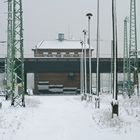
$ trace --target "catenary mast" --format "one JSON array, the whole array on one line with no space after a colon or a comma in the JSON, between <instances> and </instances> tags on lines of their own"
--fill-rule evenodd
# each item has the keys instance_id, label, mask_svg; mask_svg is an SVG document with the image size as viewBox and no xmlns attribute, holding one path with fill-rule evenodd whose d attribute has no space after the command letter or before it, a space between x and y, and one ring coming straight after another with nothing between
<instances>
[{"instance_id":1,"label":"catenary mast","mask_svg":"<svg viewBox=\"0 0 140 140\"><path fill-rule=\"evenodd\" d=\"M136 18L136 0L130 0L130 35L129 50L129 65L128 69L129 67L128 73L129 77L127 78L129 78L128 83L128 94L130 98L131 96L134 92L138 94L139 96L139 87L138 72L138 61L137 57L138 59L137 52L137 33Z\"/></svg>"},{"instance_id":2,"label":"catenary mast","mask_svg":"<svg viewBox=\"0 0 140 140\"><path fill-rule=\"evenodd\" d=\"M128 76L129 78L128 71L129 62L128 55L128 17L125 17L124 22L124 49L123 64L123 91L127 93L128 95L128 79L129 81Z\"/></svg>"},{"instance_id":3,"label":"catenary mast","mask_svg":"<svg viewBox=\"0 0 140 140\"><path fill-rule=\"evenodd\" d=\"M12 46L12 100L11 105L16 106L21 106L25 107L25 103L24 96L25 92L24 73L24 60L23 43L23 17L22 4L22 0L13 0L13 27Z\"/></svg>"},{"instance_id":4,"label":"catenary mast","mask_svg":"<svg viewBox=\"0 0 140 140\"><path fill-rule=\"evenodd\" d=\"M12 65L11 66L12 52L12 16L13 18L12 13L12 0L8 0L8 17L7 32L7 51L6 66L6 100L8 99L11 93L11 89L12 85L11 86L12 79L11 75L12 71L11 67Z\"/></svg>"}]
</instances>

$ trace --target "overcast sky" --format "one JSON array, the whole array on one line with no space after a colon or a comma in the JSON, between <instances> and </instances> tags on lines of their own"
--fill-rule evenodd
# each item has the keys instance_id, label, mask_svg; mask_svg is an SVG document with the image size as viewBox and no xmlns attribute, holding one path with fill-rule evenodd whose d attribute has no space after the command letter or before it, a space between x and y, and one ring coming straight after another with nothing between
<instances>
[{"instance_id":1,"label":"overcast sky","mask_svg":"<svg viewBox=\"0 0 140 140\"><path fill-rule=\"evenodd\" d=\"M23 0L24 28L24 41L26 53L29 48L34 48L35 45L42 40L53 40L57 38L57 33L61 32L65 33L65 38L69 38L71 37L77 39L82 39L83 34L82 33L83 29L87 28L87 20L86 13L90 12L94 14L91 20L91 39L96 41L96 28L97 0ZM110 53L110 41L112 37L112 30L111 7L111 0L100 0L100 36L102 40L100 49L102 53ZM119 49L121 50L123 47L123 21L125 16L129 16L129 8L130 0L117 0L117 7L118 29L118 33ZM7 20L7 3L4 3L5 0L1 0L0 3L0 40L6 40ZM137 17L138 42L138 50L140 50L140 43L139 39L140 35L140 20L138 16ZM137 15L140 13L140 9L138 5L140 5L140 1L137 0ZM94 42L93 47L96 48L96 44ZM1 48L3 47L1 44Z\"/></svg>"}]
</instances>

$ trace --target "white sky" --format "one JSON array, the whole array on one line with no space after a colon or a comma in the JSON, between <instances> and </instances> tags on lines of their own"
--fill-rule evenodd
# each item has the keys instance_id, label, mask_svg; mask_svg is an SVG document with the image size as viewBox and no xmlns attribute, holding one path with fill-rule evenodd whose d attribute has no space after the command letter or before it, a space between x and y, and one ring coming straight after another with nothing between
<instances>
[{"instance_id":1,"label":"white sky","mask_svg":"<svg viewBox=\"0 0 140 140\"><path fill-rule=\"evenodd\" d=\"M53 40L57 38L57 34L60 32L64 32L66 38L71 37L75 38L76 39L82 39L82 30L87 27L87 17L85 16L87 12L92 12L94 16L93 17L91 21L91 39L94 40L96 39L96 10L97 0L23 0L24 20L24 28L25 50L28 50L29 48L33 48L36 44L42 40ZM100 0L100 35L102 40L101 45L101 52L102 54L106 54L110 53L110 41L112 37L112 36L111 1L113 0ZM118 35L119 47L120 51L118 52L122 52L123 42L123 21L125 16L129 16L129 6L130 0L116 0L117 2L117 6L118 28ZM6 40L7 16L7 3L4 3L5 0L1 0L0 3L0 40ZM138 50L140 50L140 46L139 48L140 43L139 39L140 35L140 20L138 16L137 17L138 42ZM137 16L139 12L140 14L140 9L138 6L140 5L140 1L136 0L137 2ZM96 48L96 44L94 43L93 47Z\"/></svg>"}]
</instances>

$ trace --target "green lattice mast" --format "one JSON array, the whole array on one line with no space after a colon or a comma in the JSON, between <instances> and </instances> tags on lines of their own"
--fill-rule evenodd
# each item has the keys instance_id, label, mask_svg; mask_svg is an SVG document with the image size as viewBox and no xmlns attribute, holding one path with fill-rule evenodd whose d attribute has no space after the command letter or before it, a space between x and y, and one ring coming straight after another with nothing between
<instances>
[{"instance_id":1,"label":"green lattice mast","mask_svg":"<svg viewBox=\"0 0 140 140\"><path fill-rule=\"evenodd\" d=\"M128 95L128 76L129 78L128 71L129 62L128 59L128 17L125 17L124 22L124 49L123 64L123 91L127 93Z\"/></svg>"},{"instance_id":2,"label":"green lattice mast","mask_svg":"<svg viewBox=\"0 0 140 140\"><path fill-rule=\"evenodd\" d=\"M137 89L137 94L139 94L139 88L138 73L138 66L137 51L137 34L136 19L136 0L131 0L130 3L130 41L129 46L130 44L129 49L129 75L128 79L129 77L128 92L129 97L133 94L135 89Z\"/></svg>"},{"instance_id":3,"label":"green lattice mast","mask_svg":"<svg viewBox=\"0 0 140 140\"><path fill-rule=\"evenodd\" d=\"M24 80L24 66L23 43L23 17L22 4L22 0L13 0L13 31L12 48L12 100L11 105L16 106L24 106L25 108L25 103L24 96L25 92L24 87L25 89Z\"/></svg>"},{"instance_id":4,"label":"green lattice mast","mask_svg":"<svg viewBox=\"0 0 140 140\"><path fill-rule=\"evenodd\" d=\"M12 80L11 73L12 72L11 69L11 64L12 50L12 0L8 0L8 18L7 33L7 57L6 61L7 65L6 66L6 101L9 97L11 92L11 84Z\"/></svg>"}]
</instances>

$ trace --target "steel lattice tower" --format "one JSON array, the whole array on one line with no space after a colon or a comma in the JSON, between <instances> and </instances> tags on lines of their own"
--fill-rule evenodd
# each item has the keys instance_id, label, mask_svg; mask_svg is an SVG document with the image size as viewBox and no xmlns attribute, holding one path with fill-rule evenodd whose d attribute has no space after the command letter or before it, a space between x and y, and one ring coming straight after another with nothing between
<instances>
[{"instance_id":1,"label":"steel lattice tower","mask_svg":"<svg viewBox=\"0 0 140 140\"><path fill-rule=\"evenodd\" d=\"M24 96L25 92L24 87L25 89L24 80L24 63L23 46L23 17L22 4L22 0L13 0L13 28L12 45L12 100L11 105L18 106L24 106L25 108L25 103Z\"/></svg>"},{"instance_id":2,"label":"steel lattice tower","mask_svg":"<svg viewBox=\"0 0 140 140\"><path fill-rule=\"evenodd\" d=\"M129 81L128 88L128 93L129 97L131 96L134 91L134 89L137 89L137 94L139 94L139 88L138 73L138 67L137 52L137 34L136 19L136 0L131 0L130 3L130 37L129 52L129 75L128 79L129 77L128 83Z\"/></svg>"},{"instance_id":3,"label":"steel lattice tower","mask_svg":"<svg viewBox=\"0 0 140 140\"><path fill-rule=\"evenodd\" d=\"M128 76L129 78L128 71L129 62L128 59L128 17L125 17L124 22L124 49L123 64L123 91L127 93L128 93Z\"/></svg>"},{"instance_id":4,"label":"steel lattice tower","mask_svg":"<svg viewBox=\"0 0 140 140\"><path fill-rule=\"evenodd\" d=\"M7 33L7 52L6 65L7 63L6 68L6 100L9 98L11 90L12 85L11 84L12 80L11 73L12 73L11 68L12 51L12 0L8 0L8 18Z\"/></svg>"}]
</instances>

